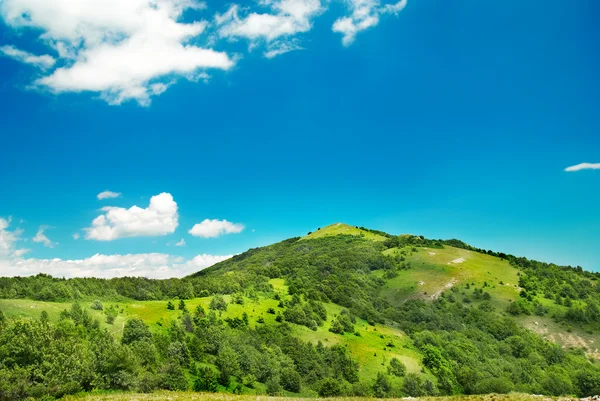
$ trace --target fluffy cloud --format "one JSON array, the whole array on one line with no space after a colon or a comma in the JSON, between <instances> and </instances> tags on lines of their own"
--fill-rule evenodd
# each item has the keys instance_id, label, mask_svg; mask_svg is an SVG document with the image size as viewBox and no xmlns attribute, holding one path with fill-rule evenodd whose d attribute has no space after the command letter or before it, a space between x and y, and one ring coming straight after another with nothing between
<instances>
[{"instance_id":1,"label":"fluffy cloud","mask_svg":"<svg viewBox=\"0 0 600 401\"><path fill-rule=\"evenodd\" d=\"M348 6L351 12L349 16L343 17L336 20L333 25L332 30L343 35L342 42L344 46L348 46L354 42L356 35L360 32L372 27L376 26L379 22L381 15L390 14L398 14L406 5L408 0L402 0L393 4L386 4L382 5L378 0L347 0Z\"/></svg>"},{"instance_id":2,"label":"fluffy cloud","mask_svg":"<svg viewBox=\"0 0 600 401\"><path fill-rule=\"evenodd\" d=\"M97 199L100 200L116 198L122 195L121 194L121 193L109 191L110 190L107 190L102 192L97 195Z\"/></svg>"},{"instance_id":3,"label":"fluffy cloud","mask_svg":"<svg viewBox=\"0 0 600 401\"><path fill-rule=\"evenodd\" d=\"M55 246L59 244L52 241L48 238L44 232L51 227L45 226L40 226L35 236L32 240L37 243L43 243L45 247L53 248Z\"/></svg>"},{"instance_id":4,"label":"fluffy cloud","mask_svg":"<svg viewBox=\"0 0 600 401\"><path fill-rule=\"evenodd\" d=\"M175 246L182 247L186 245L186 243L185 239L182 238L181 240L176 243L175 242Z\"/></svg>"},{"instance_id":5,"label":"fluffy cloud","mask_svg":"<svg viewBox=\"0 0 600 401\"><path fill-rule=\"evenodd\" d=\"M199 255L190 260L186 260L166 254L154 253L147 254L107 255L96 254L89 258L76 260L50 259L26 259L22 258L10 259L0 259L0 276L26 276L44 273L57 277L95 277L106 278L132 276L155 278L183 277L208 267L229 258L234 255Z\"/></svg>"},{"instance_id":6,"label":"fluffy cloud","mask_svg":"<svg viewBox=\"0 0 600 401\"><path fill-rule=\"evenodd\" d=\"M245 228L243 224L236 223L232 223L226 220L206 219L199 224L195 224L189 231L191 235L200 237L209 238L214 238L224 234L239 233Z\"/></svg>"},{"instance_id":7,"label":"fluffy cloud","mask_svg":"<svg viewBox=\"0 0 600 401\"><path fill-rule=\"evenodd\" d=\"M567 172L575 172L583 170L600 170L600 163L580 163L580 164L568 167L564 170Z\"/></svg>"},{"instance_id":8,"label":"fluffy cloud","mask_svg":"<svg viewBox=\"0 0 600 401\"><path fill-rule=\"evenodd\" d=\"M44 55L38 56L9 45L4 46L0 47L0 52L6 56L14 59L21 62L45 69L50 68L55 64L55 60L52 56L48 55Z\"/></svg>"},{"instance_id":9,"label":"fluffy cloud","mask_svg":"<svg viewBox=\"0 0 600 401\"><path fill-rule=\"evenodd\" d=\"M192 44L204 31L207 25L206 21L180 22L185 10L205 8L205 4L194 0L5 0L0 3L0 12L5 22L13 28L30 28L43 31L39 39L53 48L59 56L60 67L36 81L35 85L57 93L87 91L100 93L102 98L111 104L119 104L133 98L143 105L149 104L151 97L163 93L174 76L187 76L208 68L227 70L234 64L227 54Z\"/></svg>"},{"instance_id":10,"label":"fluffy cloud","mask_svg":"<svg viewBox=\"0 0 600 401\"><path fill-rule=\"evenodd\" d=\"M218 32L221 37L232 38L245 38L250 40L253 47L257 41L264 40L267 44L266 57L271 58L277 55L301 48L291 37L298 34L308 32L312 27L312 19L322 13L325 9L319 0L265 0L260 3L269 8L269 13L250 13L244 17L240 17L240 8L236 5L231 6L225 14L215 16L215 20L219 28Z\"/></svg>"},{"instance_id":11,"label":"fluffy cloud","mask_svg":"<svg viewBox=\"0 0 600 401\"><path fill-rule=\"evenodd\" d=\"M166 235L174 232L178 225L178 207L171 194L167 193L162 193L152 197L147 208L141 208L137 206L133 206L128 209L117 207L106 207L102 209L105 213L94 219L91 227L83 229L86 231L86 239L91 239L103 241L109 241L124 237L151 236Z\"/></svg>"},{"instance_id":12,"label":"fluffy cloud","mask_svg":"<svg viewBox=\"0 0 600 401\"><path fill-rule=\"evenodd\" d=\"M67 92L92 92L113 106L132 100L144 106L149 105L152 98L163 93L181 77L194 82L207 82L209 77L207 70L231 70L239 56L231 57L227 52L212 49L215 45L228 46L222 39L229 41L244 39L249 40L249 50L262 46L266 59L303 48L299 38L312 29L314 19L325 12L330 2L326 0L259 0L256 7L243 7L234 3L221 13L208 16L207 20L190 20L189 10L204 10L205 3L195 0L0 0L0 16L8 26L16 30L29 29L33 32L41 32L39 40L51 49L53 55L35 55L10 45L1 47L0 52L9 57L46 69L44 75L35 80L31 86L57 94ZM384 5L378 0L342 0L348 4L349 14L336 19L331 30L343 34L342 42L346 47L352 43L358 33L378 24L382 15L399 13L405 6L406 0Z\"/></svg>"}]
</instances>

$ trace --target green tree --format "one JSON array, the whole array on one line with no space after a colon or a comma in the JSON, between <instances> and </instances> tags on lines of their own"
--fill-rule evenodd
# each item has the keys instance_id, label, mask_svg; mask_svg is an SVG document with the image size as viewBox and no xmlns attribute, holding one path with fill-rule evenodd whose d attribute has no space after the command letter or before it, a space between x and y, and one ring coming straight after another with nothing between
<instances>
[{"instance_id":1,"label":"green tree","mask_svg":"<svg viewBox=\"0 0 600 401\"><path fill-rule=\"evenodd\" d=\"M130 344L134 342L152 338L152 335L148 327L142 320L138 318L134 318L126 321L123 329L122 344Z\"/></svg>"},{"instance_id":2,"label":"green tree","mask_svg":"<svg viewBox=\"0 0 600 401\"><path fill-rule=\"evenodd\" d=\"M101 301L97 300L96 300L94 301L93 301L90 307L92 308L90 309L99 310L99 311L103 310L103 305Z\"/></svg>"},{"instance_id":3,"label":"green tree","mask_svg":"<svg viewBox=\"0 0 600 401\"><path fill-rule=\"evenodd\" d=\"M238 375L239 369L239 365L238 354L232 347L227 345L222 345L219 350L216 361L216 364L220 371L219 383L227 388L229 385L231 376L235 376Z\"/></svg>"},{"instance_id":4,"label":"green tree","mask_svg":"<svg viewBox=\"0 0 600 401\"><path fill-rule=\"evenodd\" d=\"M320 397L334 397L338 396L342 394L342 388L340 384L336 379L332 378L326 378L321 381L319 386L318 393Z\"/></svg>"},{"instance_id":5,"label":"green tree","mask_svg":"<svg viewBox=\"0 0 600 401\"><path fill-rule=\"evenodd\" d=\"M214 295L210 303L209 308L213 310L227 311L227 303L221 294L217 294L215 295Z\"/></svg>"},{"instance_id":6,"label":"green tree","mask_svg":"<svg viewBox=\"0 0 600 401\"><path fill-rule=\"evenodd\" d=\"M297 393L300 392L301 386L301 378L299 374L295 369L291 368L287 368L283 369L282 368L280 381L284 389L288 391Z\"/></svg>"},{"instance_id":7,"label":"green tree","mask_svg":"<svg viewBox=\"0 0 600 401\"><path fill-rule=\"evenodd\" d=\"M213 369L209 367L201 367L198 372L198 377L194 383L194 391L205 392L216 392L218 388L217 376Z\"/></svg>"},{"instance_id":8,"label":"green tree","mask_svg":"<svg viewBox=\"0 0 600 401\"><path fill-rule=\"evenodd\" d=\"M392 385L387 375L378 371L376 379L373 385L373 391L374 395L378 398L384 398L390 395L392 389Z\"/></svg>"},{"instance_id":9,"label":"green tree","mask_svg":"<svg viewBox=\"0 0 600 401\"><path fill-rule=\"evenodd\" d=\"M393 375L397 377L403 377L406 373L406 367L401 361L396 358L392 358L387 369L389 374Z\"/></svg>"},{"instance_id":10,"label":"green tree","mask_svg":"<svg viewBox=\"0 0 600 401\"><path fill-rule=\"evenodd\" d=\"M422 378L418 375L414 373L408 373L403 380L403 384L402 388L403 392L412 397L419 397L427 395L425 390L423 387L423 382Z\"/></svg>"}]
</instances>

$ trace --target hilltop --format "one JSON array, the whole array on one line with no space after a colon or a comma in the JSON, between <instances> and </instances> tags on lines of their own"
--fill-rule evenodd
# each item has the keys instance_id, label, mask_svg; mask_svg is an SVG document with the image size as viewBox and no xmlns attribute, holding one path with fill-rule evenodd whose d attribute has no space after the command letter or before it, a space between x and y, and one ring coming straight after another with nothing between
<instances>
[{"instance_id":1,"label":"hilltop","mask_svg":"<svg viewBox=\"0 0 600 401\"><path fill-rule=\"evenodd\" d=\"M56 279L44 275L28 278L0 278L0 308L6 318L0 325L0 377L6 384L25 376L18 394L28 396L34 390L57 395L88 389L171 390L197 390L310 397L344 395L388 397L450 394L523 393L584 396L600 392L600 366L596 358L600 314L597 275L578 268L541 263L502 253L474 248L458 240L435 240L413 235L398 235L337 223L305 235L250 250L183 279L158 280L136 279ZM53 361L63 355L58 350L66 341L69 350L78 350L78 364L54 366ZM15 344L35 344L41 350L33 355L15 351ZM0 399L11 393L0 386ZM38 372L36 366L48 366L48 373ZM72 377L68 383L59 382L61 377Z\"/></svg>"}]
</instances>

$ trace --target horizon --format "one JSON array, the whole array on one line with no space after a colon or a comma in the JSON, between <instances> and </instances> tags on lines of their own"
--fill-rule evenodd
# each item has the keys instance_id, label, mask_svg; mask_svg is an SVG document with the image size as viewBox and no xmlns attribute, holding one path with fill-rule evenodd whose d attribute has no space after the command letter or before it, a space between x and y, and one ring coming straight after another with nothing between
<instances>
[{"instance_id":1,"label":"horizon","mask_svg":"<svg viewBox=\"0 0 600 401\"><path fill-rule=\"evenodd\" d=\"M600 134L600 29L592 17L600 12L598 2L531 1L524 4L439 4L433 1L345 2L309 0L240 1L225 5L216 1L138 0L132 8L116 0L104 0L73 8L76 1L3 0L0 4L0 137L2 144L0 167L0 276L48 274L68 277L138 275L154 278L188 275L248 249L272 244L337 220L394 234L413 233L430 238L455 238L474 246L560 265L580 266L589 271L600 272Z\"/></svg>"}]
</instances>

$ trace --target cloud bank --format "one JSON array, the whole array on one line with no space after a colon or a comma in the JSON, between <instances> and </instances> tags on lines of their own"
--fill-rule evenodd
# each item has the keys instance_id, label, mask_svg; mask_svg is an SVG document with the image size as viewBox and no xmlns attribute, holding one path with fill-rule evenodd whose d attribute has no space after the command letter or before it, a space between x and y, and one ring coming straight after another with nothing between
<instances>
[{"instance_id":1,"label":"cloud bank","mask_svg":"<svg viewBox=\"0 0 600 401\"><path fill-rule=\"evenodd\" d=\"M0 276L28 276L43 273L58 277L90 277L107 278L131 276L162 279L161 278L183 277L213 265L229 258L234 255L199 255L190 260L159 253L111 255L96 254L86 259L69 260L57 259L25 259L20 257L11 259L0 259Z\"/></svg>"}]
</instances>

